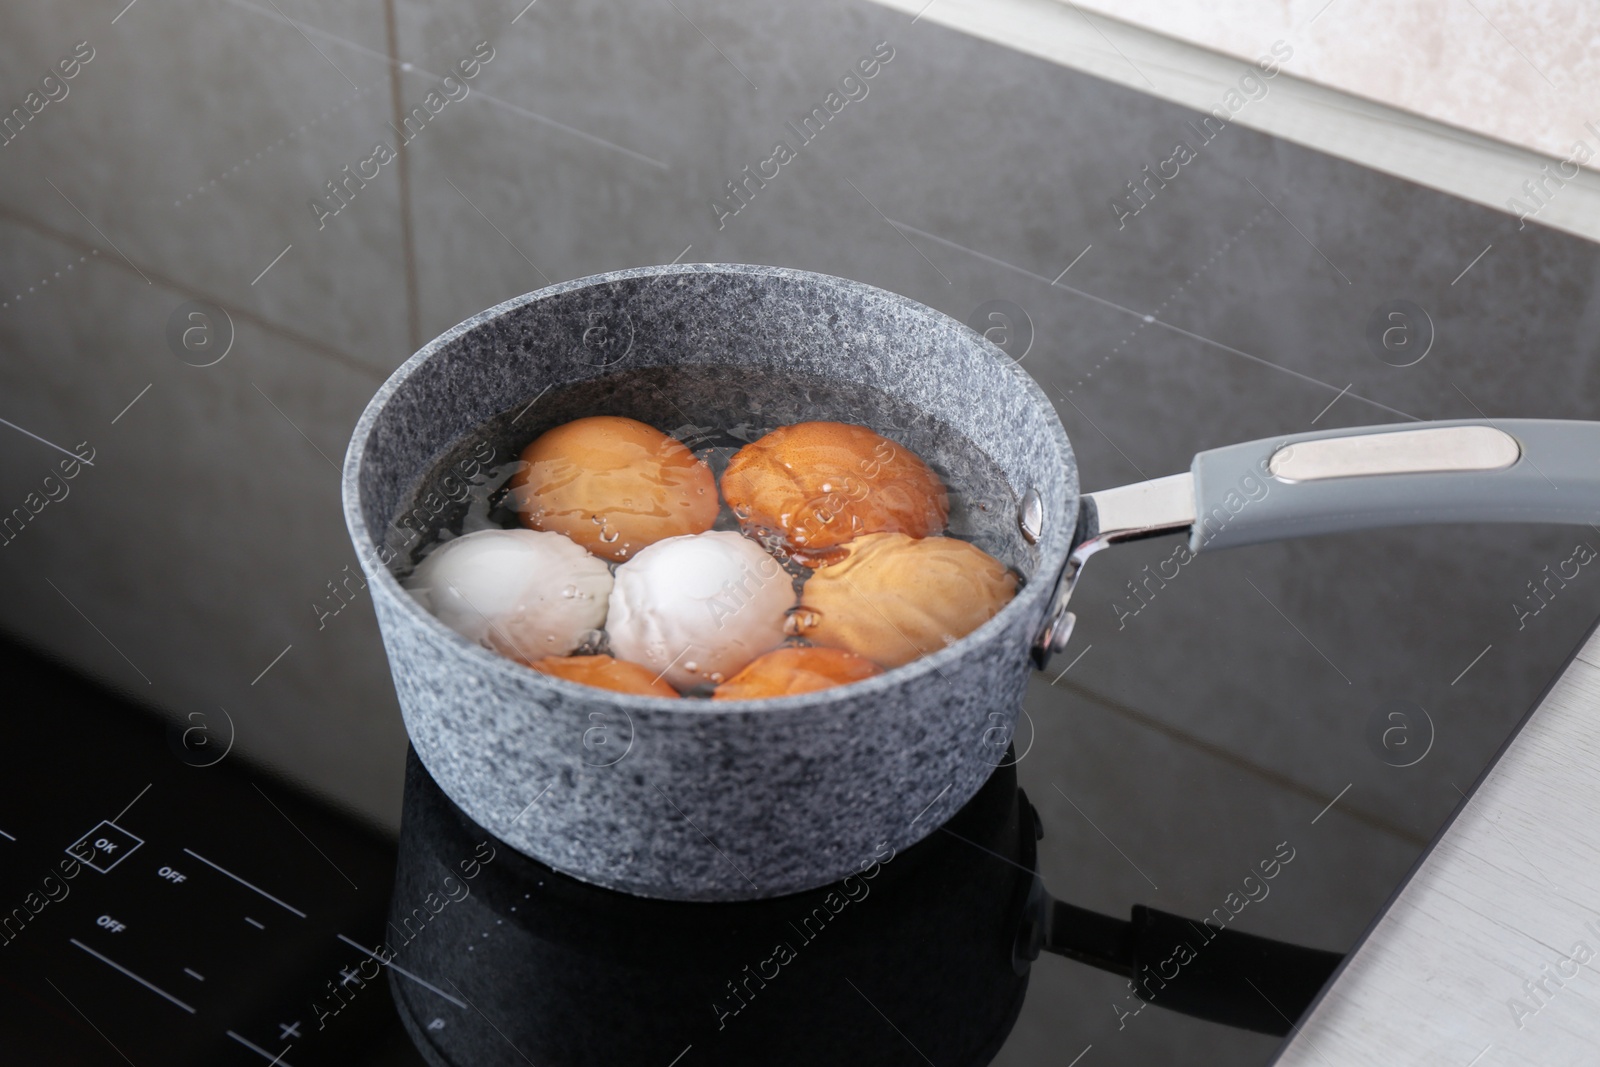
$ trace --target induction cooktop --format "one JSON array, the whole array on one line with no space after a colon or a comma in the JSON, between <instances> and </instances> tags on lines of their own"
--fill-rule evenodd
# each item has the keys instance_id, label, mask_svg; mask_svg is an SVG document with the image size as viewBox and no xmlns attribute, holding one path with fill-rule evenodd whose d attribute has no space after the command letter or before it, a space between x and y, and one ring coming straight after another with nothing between
<instances>
[{"instance_id":1,"label":"induction cooktop","mask_svg":"<svg viewBox=\"0 0 1600 1067\"><path fill-rule=\"evenodd\" d=\"M1023 715L989 783L948 825L843 884L756 904L656 903L584 885L516 853L462 815L411 756L398 841L245 761L223 708L168 723L18 646L3 652L9 705L0 768L0 1064L538 1064L729 1064L1268 1065L1600 618L1599 529L1500 525L1390 529L1190 556L1175 538L1141 541L1095 557L1075 591L1072 645L1032 680ZM834 5L811 50L851 61L881 39L900 43L871 88L734 214L672 186L683 229L663 255L637 194L619 198L606 228L572 238L573 250L602 241L615 263L570 256L579 273L663 260L691 241L695 259L774 262L857 278L908 294L983 331L1041 384L1068 428L1086 491L1186 470L1195 451L1300 430L1462 417L1594 418L1596 246L1161 101L869 6ZM437 329L540 282L489 269L490 253L457 243L420 294ZM464 105L410 149L492 169L517 163L517 144ZM765 160L782 108L732 113L724 134ZM945 190L946 162L980 155L984 178ZM542 195L584 197L553 163ZM721 148L675 145L674 160Z\"/></svg>"}]
</instances>

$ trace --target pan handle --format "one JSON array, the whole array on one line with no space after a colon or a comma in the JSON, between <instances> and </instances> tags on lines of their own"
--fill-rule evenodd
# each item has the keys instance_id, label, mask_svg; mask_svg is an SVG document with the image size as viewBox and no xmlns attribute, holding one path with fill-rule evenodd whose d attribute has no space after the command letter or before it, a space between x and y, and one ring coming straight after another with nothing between
<instances>
[{"instance_id":1,"label":"pan handle","mask_svg":"<svg viewBox=\"0 0 1600 1067\"><path fill-rule=\"evenodd\" d=\"M1223 447L1197 454L1192 469L1195 510L1189 545L1195 552L1312 535L1389 526L1451 522L1600 523L1600 422L1548 420L1457 420L1305 433Z\"/></svg>"},{"instance_id":2,"label":"pan handle","mask_svg":"<svg viewBox=\"0 0 1600 1067\"><path fill-rule=\"evenodd\" d=\"M1075 620L1066 607L1084 563L1091 555L1112 544L1174 533L1188 533L1191 550L1197 552L1313 535L1399 525L1459 522L1600 524L1600 422L1484 419L1394 424L1289 435L1223 447L1197 454L1190 472L1083 495L1072 549L1031 652L1040 670L1066 645Z\"/></svg>"}]
</instances>

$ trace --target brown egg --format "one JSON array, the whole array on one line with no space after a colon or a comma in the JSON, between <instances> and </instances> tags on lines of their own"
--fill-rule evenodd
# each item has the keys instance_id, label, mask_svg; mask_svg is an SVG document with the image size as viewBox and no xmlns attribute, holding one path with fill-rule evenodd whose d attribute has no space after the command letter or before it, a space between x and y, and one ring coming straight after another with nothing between
<instances>
[{"instance_id":1,"label":"brown egg","mask_svg":"<svg viewBox=\"0 0 1600 1067\"><path fill-rule=\"evenodd\" d=\"M849 650L887 667L898 666L951 644L997 614L1016 593L1016 578L1004 565L970 543L945 536L916 539L900 533L866 535L845 547L843 557L821 566L805 583L796 617L801 633L814 644Z\"/></svg>"},{"instance_id":2,"label":"brown egg","mask_svg":"<svg viewBox=\"0 0 1600 1067\"><path fill-rule=\"evenodd\" d=\"M656 673L638 664L614 659L608 655L583 655L560 657L545 657L531 664L532 668L543 673L583 684L624 693L675 698L680 695L672 686L658 678Z\"/></svg>"},{"instance_id":3,"label":"brown egg","mask_svg":"<svg viewBox=\"0 0 1600 1067\"><path fill-rule=\"evenodd\" d=\"M837 686L881 674L883 670L870 660L842 649L822 647L783 647L762 655L714 690L712 700L739 700L794 695Z\"/></svg>"},{"instance_id":4,"label":"brown egg","mask_svg":"<svg viewBox=\"0 0 1600 1067\"><path fill-rule=\"evenodd\" d=\"M519 456L528 465L511 478L508 502L518 512L524 527L560 532L599 557L617 562L632 558L642 548L669 537L703 532L711 527L720 508L712 471L680 442L643 423L623 417L599 416L574 420L540 435Z\"/></svg>"},{"instance_id":5,"label":"brown egg","mask_svg":"<svg viewBox=\"0 0 1600 1067\"><path fill-rule=\"evenodd\" d=\"M723 495L750 534L775 533L791 553L813 566L828 556L830 550L869 533L899 532L918 538L943 532L948 515L948 495L939 477L914 453L862 426L831 422L806 422L783 427L742 448L730 461L721 481Z\"/></svg>"}]
</instances>

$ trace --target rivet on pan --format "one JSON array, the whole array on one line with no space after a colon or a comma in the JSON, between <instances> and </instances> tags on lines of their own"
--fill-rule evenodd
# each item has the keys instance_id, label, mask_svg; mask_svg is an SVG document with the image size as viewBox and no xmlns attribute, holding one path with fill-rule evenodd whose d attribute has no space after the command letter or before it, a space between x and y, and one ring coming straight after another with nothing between
<instances>
[{"instance_id":1,"label":"rivet on pan","mask_svg":"<svg viewBox=\"0 0 1600 1067\"><path fill-rule=\"evenodd\" d=\"M1044 519L1044 507L1041 495L1037 489L1030 487L1023 496L1018 508L1018 523L1022 533L1029 543L1037 543L1042 535L1042 527Z\"/></svg>"}]
</instances>

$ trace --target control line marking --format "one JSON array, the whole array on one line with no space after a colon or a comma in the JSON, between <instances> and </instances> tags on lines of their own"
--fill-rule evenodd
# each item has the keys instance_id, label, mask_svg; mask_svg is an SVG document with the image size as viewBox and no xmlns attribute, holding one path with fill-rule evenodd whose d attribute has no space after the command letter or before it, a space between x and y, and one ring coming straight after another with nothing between
<instances>
[{"instance_id":1,"label":"control line marking","mask_svg":"<svg viewBox=\"0 0 1600 1067\"><path fill-rule=\"evenodd\" d=\"M293 1067L282 1057L293 1047L292 1043L276 1056L256 1045L234 1031L229 1030L225 1033L231 1038L269 1061L274 1065L281 1065L281 1067Z\"/></svg>"},{"instance_id":2,"label":"control line marking","mask_svg":"<svg viewBox=\"0 0 1600 1067\"><path fill-rule=\"evenodd\" d=\"M307 918L306 913L288 904L208 859L186 847L183 851L276 904L301 918Z\"/></svg>"},{"instance_id":3,"label":"control line marking","mask_svg":"<svg viewBox=\"0 0 1600 1067\"><path fill-rule=\"evenodd\" d=\"M153 783L146 786L119 814L109 821L111 825L116 826L121 817L126 814L143 795L152 787Z\"/></svg>"},{"instance_id":4,"label":"control line marking","mask_svg":"<svg viewBox=\"0 0 1600 1067\"><path fill-rule=\"evenodd\" d=\"M699 828L697 824L684 813L659 786L653 786L673 808L687 822L713 847L732 868L744 878L746 882L759 891L759 887L740 869L712 838Z\"/></svg>"},{"instance_id":5,"label":"control line marking","mask_svg":"<svg viewBox=\"0 0 1600 1067\"><path fill-rule=\"evenodd\" d=\"M1470 664L1452 681L1451 685L1453 686L1482 659L1493 646L1490 643Z\"/></svg>"},{"instance_id":6,"label":"control line marking","mask_svg":"<svg viewBox=\"0 0 1600 1067\"><path fill-rule=\"evenodd\" d=\"M940 792L912 821L912 826L945 795L952 788L953 783L946 785Z\"/></svg>"},{"instance_id":7,"label":"control line marking","mask_svg":"<svg viewBox=\"0 0 1600 1067\"><path fill-rule=\"evenodd\" d=\"M1018 863L961 835L951 831L946 827L940 826L939 831L965 843L985 853L1025 872L1031 876L1036 873L1033 869Z\"/></svg>"},{"instance_id":8,"label":"control line marking","mask_svg":"<svg viewBox=\"0 0 1600 1067\"><path fill-rule=\"evenodd\" d=\"M1342 789L1339 793L1310 823L1313 825L1336 804L1349 789L1353 786L1353 782Z\"/></svg>"},{"instance_id":9,"label":"control line marking","mask_svg":"<svg viewBox=\"0 0 1600 1067\"><path fill-rule=\"evenodd\" d=\"M1055 685L1080 660L1082 659L1093 646L1090 644L1084 648L1050 684Z\"/></svg>"},{"instance_id":10,"label":"control line marking","mask_svg":"<svg viewBox=\"0 0 1600 1067\"><path fill-rule=\"evenodd\" d=\"M529 1064L529 1067L534 1067L533 1063L496 1025L479 1009L469 1001L469 1006L487 1023L493 1028L496 1032L523 1060ZM461 992L459 988L453 981L449 983L453 986L459 994Z\"/></svg>"},{"instance_id":11,"label":"control line marking","mask_svg":"<svg viewBox=\"0 0 1600 1067\"><path fill-rule=\"evenodd\" d=\"M1256 586L1254 582L1246 576L1246 581L1284 620L1322 658L1350 685L1354 684L1322 650L1311 641L1289 617Z\"/></svg>"},{"instance_id":12,"label":"control line marking","mask_svg":"<svg viewBox=\"0 0 1600 1067\"><path fill-rule=\"evenodd\" d=\"M1127 855L1071 799L1056 783L1051 784L1056 790L1110 845L1151 885L1153 889L1159 892L1159 888Z\"/></svg>"},{"instance_id":13,"label":"control line marking","mask_svg":"<svg viewBox=\"0 0 1600 1067\"><path fill-rule=\"evenodd\" d=\"M845 980L858 995L873 1008L896 1033L926 1062L933 1067L933 1061L926 1056L896 1024L874 1003L860 989L853 981L846 976Z\"/></svg>"},{"instance_id":14,"label":"control line marking","mask_svg":"<svg viewBox=\"0 0 1600 1067\"><path fill-rule=\"evenodd\" d=\"M1073 260L1051 283L1052 286L1059 282L1072 267L1076 265L1078 261L1082 259L1092 247L1091 243L1081 252Z\"/></svg>"},{"instance_id":15,"label":"control line marking","mask_svg":"<svg viewBox=\"0 0 1600 1067\"><path fill-rule=\"evenodd\" d=\"M1173 323L1146 314L1083 290L1062 283L1058 286L1067 292L1123 314L1135 317L1200 343L1245 359L1331 391L1336 388L1328 383L1271 361L1185 329ZM1055 284L1051 280L1026 269L902 222L894 224L904 230L956 249L997 266L1026 276L1048 286ZM1421 421L1418 417L1380 403L1365 396L1355 395L1355 399L1413 421Z\"/></svg>"},{"instance_id":16,"label":"control line marking","mask_svg":"<svg viewBox=\"0 0 1600 1067\"><path fill-rule=\"evenodd\" d=\"M513 24L526 14L535 4L538 0L530 0L526 7L513 18L510 22Z\"/></svg>"},{"instance_id":17,"label":"control line marking","mask_svg":"<svg viewBox=\"0 0 1600 1067\"><path fill-rule=\"evenodd\" d=\"M1476 256L1450 284L1450 286L1454 286L1475 264L1493 247L1492 243Z\"/></svg>"},{"instance_id":18,"label":"control line marking","mask_svg":"<svg viewBox=\"0 0 1600 1067\"><path fill-rule=\"evenodd\" d=\"M1337 401L1343 397L1353 386L1353 382L1342 389L1335 398L1326 405L1311 422L1313 426L1321 417L1327 413Z\"/></svg>"},{"instance_id":19,"label":"control line marking","mask_svg":"<svg viewBox=\"0 0 1600 1067\"><path fill-rule=\"evenodd\" d=\"M458 1007L464 1009L468 1007L466 1003L454 997L416 975L381 957L343 934L336 934L338 939L405 977L413 981Z\"/></svg>"},{"instance_id":20,"label":"control line marking","mask_svg":"<svg viewBox=\"0 0 1600 1067\"><path fill-rule=\"evenodd\" d=\"M3 837L10 841L15 842L17 839L12 835L3 831L0 831L0 837Z\"/></svg>"},{"instance_id":21,"label":"control line marking","mask_svg":"<svg viewBox=\"0 0 1600 1067\"><path fill-rule=\"evenodd\" d=\"M537 272L547 285L551 284L549 277L528 257L515 245L507 235L484 214L448 176L444 176L446 181L479 216L497 232L514 251Z\"/></svg>"},{"instance_id":22,"label":"control line marking","mask_svg":"<svg viewBox=\"0 0 1600 1067\"><path fill-rule=\"evenodd\" d=\"M134 406L153 385L153 381L145 387L110 423L113 425Z\"/></svg>"},{"instance_id":23,"label":"control line marking","mask_svg":"<svg viewBox=\"0 0 1600 1067\"><path fill-rule=\"evenodd\" d=\"M1296 1037L1300 1037L1303 1032L1299 1026L1276 1006L1256 984L1245 976L1245 980L1277 1014L1287 1022ZM1306 1041L1324 1062L1330 1062L1310 1038L1306 1037Z\"/></svg>"},{"instance_id":24,"label":"control line marking","mask_svg":"<svg viewBox=\"0 0 1600 1067\"><path fill-rule=\"evenodd\" d=\"M1091 1043L1067 1066L1070 1067L1074 1067L1092 1047Z\"/></svg>"},{"instance_id":25,"label":"control line marking","mask_svg":"<svg viewBox=\"0 0 1600 1067\"><path fill-rule=\"evenodd\" d=\"M249 684L253 687L276 664L293 647L290 643L270 664Z\"/></svg>"},{"instance_id":26,"label":"control line marking","mask_svg":"<svg viewBox=\"0 0 1600 1067\"><path fill-rule=\"evenodd\" d=\"M292 247L292 242L281 252L274 259L250 284L252 286L261 280L262 277L275 266Z\"/></svg>"},{"instance_id":27,"label":"control line marking","mask_svg":"<svg viewBox=\"0 0 1600 1067\"><path fill-rule=\"evenodd\" d=\"M46 978L46 982L65 1000L69 1003L78 1014L127 1062L133 1067L132 1061L91 1021L77 1006L50 979Z\"/></svg>"},{"instance_id":28,"label":"control line marking","mask_svg":"<svg viewBox=\"0 0 1600 1067\"><path fill-rule=\"evenodd\" d=\"M60 189L54 182L48 178L44 179L95 231L103 239L149 284L154 284L136 264L98 228Z\"/></svg>"},{"instance_id":29,"label":"control line marking","mask_svg":"<svg viewBox=\"0 0 1600 1067\"><path fill-rule=\"evenodd\" d=\"M667 1067L674 1067L692 1048L692 1043L684 1049Z\"/></svg>"},{"instance_id":30,"label":"control line marking","mask_svg":"<svg viewBox=\"0 0 1600 1067\"><path fill-rule=\"evenodd\" d=\"M313 842L287 815L261 790L259 786L252 782L253 786L274 809L278 811L293 828L336 870L345 880L351 884L353 889L359 890L358 886Z\"/></svg>"},{"instance_id":31,"label":"control line marking","mask_svg":"<svg viewBox=\"0 0 1600 1067\"><path fill-rule=\"evenodd\" d=\"M249 916L244 916L245 921L258 929L264 930L265 928L263 924Z\"/></svg>"},{"instance_id":32,"label":"control line marking","mask_svg":"<svg viewBox=\"0 0 1600 1067\"><path fill-rule=\"evenodd\" d=\"M511 824L513 825L521 819L538 801L554 785L554 780L536 795Z\"/></svg>"},{"instance_id":33,"label":"control line marking","mask_svg":"<svg viewBox=\"0 0 1600 1067\"><path fill-rule=\"evenodd\" d=\"M1291 220L1246 177L1246 181L1259 196L1303 238L1317 253L1330 266L1349 284L1353 284L1340 268L1329 259Z\"/></svg>"},{"instance_id":34,"label":"control line marking","mask_svg":"<svg viewBox=\"0 0 1600 1067\"><path fill-rule=\"evenodd\" d=\"M69 942L171 1002L191 1014L195 1013L196 1009L150 982L74 938Z\"/></svg>"},{"instance_id":35,"label":"control line marking","mask_svg":"<svg viewBox=\"0 0 1600 1067\"><path fill-rule=\"evenodd\" d=\"M4 419L0 419L0 424L9 427L62 453L87 466L93 467L94 463L38 435Z\"/></svg>"},{"instance_id":36,"label":"control line marking","mask_svg":"<svg viewBox=\"0 0 1600 1067\"><path fill-rule=\"evenodd\" d=\"M184 972L198 981L204 982L205 980L203 976L189 968L184 968Z\"/></svg>"},{"instance_id":37,"label":"control line marking","mask_svg":"<svg viewBox=\"0 0 1600 1067\"><path fill-rule=\"evenodd\" d=\"M521 419L532 406L544 395L546 394L553 385L547 385L537 396L524 407L513 420L513 424Z\"/></svg>"},{"instance_id":38,"label":"control line marking","mask_svg":"<svg viewBox=\"0 0 1600 1067\"><path fill-rule=\"evenodd\" d=\"M113 25L136 4L139 0L131 0L122 10L120 13L111 20Z\"/></svg>"},{"instance_id":39,"label":"control line marking","mask_svg":"<svg viewBox=\"0 0 1600 1067\"><path fill-rule=\"evenodd\" d=\"M146 680L147 684L154 684L121 649L112 642L108 636L52 581L46 577L46 582L98 633L130 666Z\"/></svg>"}]
</instances>

